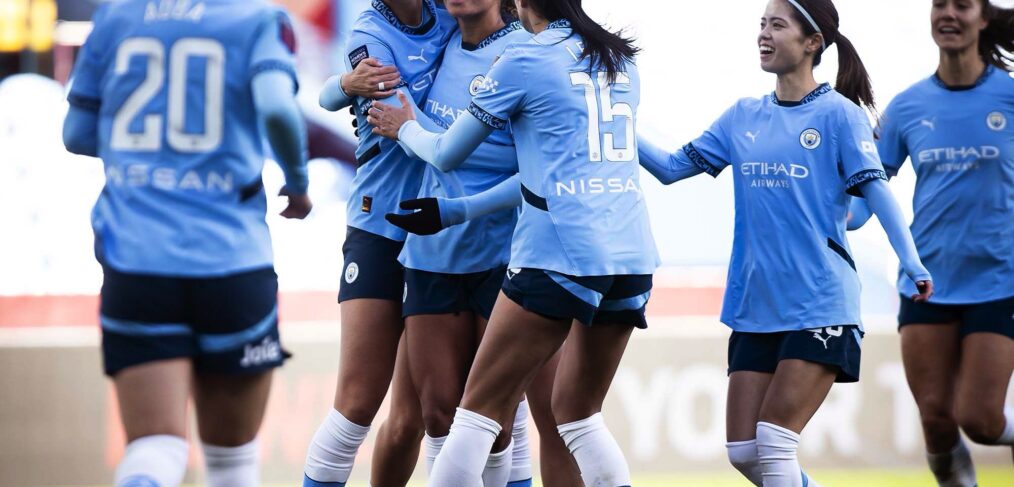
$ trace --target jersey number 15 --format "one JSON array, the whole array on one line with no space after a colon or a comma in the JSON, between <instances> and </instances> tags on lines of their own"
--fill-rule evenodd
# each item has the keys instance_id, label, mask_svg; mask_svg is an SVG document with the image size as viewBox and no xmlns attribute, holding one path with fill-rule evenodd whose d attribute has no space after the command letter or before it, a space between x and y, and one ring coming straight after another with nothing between
<instances>
[{"instance_id":1,"label":"jersey number 15","mask_svg":"<svg viewBox=\"0 0 1014 487\"><path fill-rule=\"evenodd\" d=\"M136 56L146 57L146 74L144 80L127 98L114 117L110 145L113 150L138 151L159 151L161 146L164 118L168 121L166 139L169 146L176 151L188 153L209 152L221 145L223 130L223 108L225 57L224 47L215 40L199 38L184 38L175 42L169 52L168 77L167 117L157 114L144 115L142 121L143 130L138 133L129 131L130 124L162 89L166 83L165 66L165 47L159 39L139 37L128 39L120 44L117 52L115 70L118 76L128 72L131 59ZM204 88L204 132L198 134L184 132L188 60L192 57L201 57L207 59Z\"/></svg>"},{"instance_id":2,"label":"jersey number 15","mask_svg":"<svg viewBox=\"0 0 1014 487\"><path fill-rule=\"evenodd\" d=\"M603 72L596 73L599 97L596 96L596 84L587 72L571 72L570 77L573 86L584 86L588 112L588 133L589 157L592 162L602 162L604 156L606 161L613 162L632 162L636 154L633 118L633 109L628 103L612 103L612 92L607 73ZM615 134L607 130L600 138L600 122L611 123L618 117L626 118L625 131L626 148L615 148ZM630 85L630 79L625 73L617 73L613 84Z\"/></svg>"}]
</instances>

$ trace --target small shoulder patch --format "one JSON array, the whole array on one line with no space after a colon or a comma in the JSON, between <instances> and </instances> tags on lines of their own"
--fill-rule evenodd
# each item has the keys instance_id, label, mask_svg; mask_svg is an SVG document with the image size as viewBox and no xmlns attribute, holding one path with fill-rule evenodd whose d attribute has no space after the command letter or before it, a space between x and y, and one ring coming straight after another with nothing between
<instances>
[{"instance_id":1,"label":"small shoulder patch","mask_svg":"<svg viewBox=\"0 0 1014 487\"><path fill-rule=\"evenodd\" d=\"M363 45L350 51L348 56L352 69L354 69L364 60L370 56L366 45Z\"/></svg>"}]
</instances>

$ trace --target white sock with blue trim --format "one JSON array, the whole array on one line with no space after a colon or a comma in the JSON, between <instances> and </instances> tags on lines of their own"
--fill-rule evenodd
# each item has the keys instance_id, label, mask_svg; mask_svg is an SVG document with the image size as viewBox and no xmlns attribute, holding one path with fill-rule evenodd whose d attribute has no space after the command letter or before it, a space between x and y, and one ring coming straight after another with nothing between
<instances>
[{"instance_id":1,"label":"white sock with blue trim","mask_svg":"<svg viewBox=\"0 0 1014 487\"><path fill-rule=\"evenodd\" d=\"M601 413L597 413L589 418L557 426L559 433L578 464L585 485L591 487L608 487L627 486L631 484L629 467L618 444L607 428Z\"/></svg>"},{"instance_id":2,"label":"white sock with blue trim","mask_svg":"<svg viewBox=\"0 0 1014 487\"><path fill-rule=\"evenodd\" d=\"M482 473L486 466L493 445L502 428L496 421L466 409L458 408L452 423L449 434L436 460L427 485L431 487L483 487Z\"/></svg>"},{"instance_id":3,"label":"white sock with blue trim","mask_svg":"<svg viewBox=\"0 0 1014 487\"><path fill-rule=\"evenodd\" d=\"M125 453L118 465L114 477L114 486L119 487L137 487L155 485L162 487L178 487L181 483L186 471L189 449L188 444L184 438L171 435L154 435L139 438L129 443L126 447Z\"/></svg>"},{"instance_id":4,"label":"white sock with blue trim","mask_svg":"<svg viewBox=\"0 0 1014 487\"><path fill-rule=\"evenodd\" d=\"M339 411L332 409L316 432L308 449L304 470L305 476L317 484L324 483L335 483L341 485L348 481L358 450L369 432L369 426L362 426L353 423L343 416Z\"/></svg>"},{"instance_id":5,"label":"white sock with blue trim","mask_svg":"<svg viewBox=\"0 0 1014 487\"><path fill-rule=\"evenodd\" d=\"M260 485L260 471L258 459L258 443L256 439L248 443L235 447L226 447L202 444L206 469L206 483L208 487L250 487Z\"/></svg>"}]
</instances>

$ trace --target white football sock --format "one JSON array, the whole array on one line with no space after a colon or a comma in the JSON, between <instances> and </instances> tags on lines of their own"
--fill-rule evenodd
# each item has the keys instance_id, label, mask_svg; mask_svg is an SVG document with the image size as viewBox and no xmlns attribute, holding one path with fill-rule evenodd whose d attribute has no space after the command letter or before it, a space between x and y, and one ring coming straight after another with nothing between
<instances>
[{"instance_id":1,"label":"white football sock","mask_svg":"<svg viewBox=\"0 0 1014 487\"><path fill-rule=\"evenodd\" d=\"M797 457L797 452L800 436L791 430L767 422L758 422L756 440L759 461L762 468L763 487L803 487L803 478Z\"/></svg>"},{"instance_id":2,"label":"white football sock","mask_svg":"<svg viewBox=\"0 0 1014 487\"><path fill-rule=\"evenodd\" d=\"M506 487L512 470L512 461L513 439L511 443L503 451L495 453L489 455L481 476L484 487Z\"/></svg>"},{"instance_id":3,"label":"white football sock","mask_svg":"<svg viewBox=\"0 0 1014 487\"><path fill-rule=\"evenodd\" d=\"M316 482L330 482L345 483L349 478L358 449L365 439L370 428L352 423L336 410L332 409L316 432L308 449L304 471L306 476Z\"/></svg>"},{"instance_id":4,"label":"white football sock","mask_svg":"<svg viewBox=\"0 0 1014 487\"><path fill-rule=\"evenodd\" d=\"M161 487L178 487L181 483L186 471L189 449L188 444L184 438L170 435L154 435L139 438L131 442L126 446L125 453L117 467L114 478L114 486L119 487L148 486L153 484Z\"/></svg>"},{"instance_id":5,"label":"white football sock","mask_svg":"<svg viewBox=\"0 0 1014 487\"><path fill-rule=\"evenodd\" d=\"M977 483L975 470L970 453L963 439L959 437L957 445L951 451L937 454L930 453L926 454L927 461L940 487L975 487Z\"/></svg>"},{"instance_id":6,"label":"white football sock","mask_svg":"<svg viewBox=\"0 0 1014 487\"><path fill-rule=\"evenodd\" d=\"M996 442L997 445L1007 445L1014 446L1014 406L1005 406L1005 417L1006 421L1005 428Z\"/></svg>"},{"instance_id":7,"label":"white football sock","mask_svg":"<svg viewBox=\"0 0 1014 487\"><path fill-rule=\"evenodd\" d=\"M429 487L482 487L482 473L485 467L493 445L502 428L496 421L465 409L458 408L452 423L449 434L436 460L428 483Z\"/></svg>"},{"instance_id":8,"label":"white football sock","mask_svg":"<svg viewBox=\"0 0 1014 487\"><path fill-rule=\"evenodd\" d=\"M756 439L747 441L729 442L726 445L729 459L731 464L745 477L755 486L762 486L763 482L762 471L758 456Z\"/></svg>"},{"instance_id":9,"label":"white football sock","mask_svg":"<svg viewBox=\"0 0 1014 487\"><path fill-rule=\"evenodd\" d=\"M260 471L258 459L258 444L256 439L246 444L235 447L223 447L206 444L202 444L206 468L206 483L208 487L252 487L260 485Z\"/></svg>"},{"instance_id":10,"label":"white football sock","mask_svg":"<svg viewBox=\"0 0 1014 487\"><path fill-rule=\"evenodd\" d=\"M513 424L512 437L513 444L512 449L511 472L510 470L509 482L517 482L531 479L533 475L529 442L528 429L529 407L527 398L519 403Z\"/></svg>"},{"instance_id":11,"label":"white football sock","mask_svg":"<svg viewBox=\"0 0 1014 487\"><path fill-rule=\"evenodd\" d=\"M558 426L558 431L577 462L585 485L589 487L610 487L627 486L631 484L629 467L619 446L605 424L601 412L588 418Z\"/></svg>"},{"instance_id":12,"label":"white football sock","mask_svg":"<svg viewBox=\"0 0 1014 487\"><path fill-rule=\"evenodd\" d=\"M432 474L433 467L437 457L439 454L448 436L438 437L432 437L425 433L424 438L424 448L428 474Z\"/></svg>"}]
</instances>

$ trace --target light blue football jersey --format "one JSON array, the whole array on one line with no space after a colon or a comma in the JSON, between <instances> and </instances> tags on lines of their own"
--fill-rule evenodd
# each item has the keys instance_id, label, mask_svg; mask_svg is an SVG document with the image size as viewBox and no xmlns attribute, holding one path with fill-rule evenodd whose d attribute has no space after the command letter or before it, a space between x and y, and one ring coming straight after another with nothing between
<instances>
[{"instance_id":1,"label":"light blue football jersey","mask_svg":"<svg viewBox=\"0 0 1014 487\"><path fill-rule=\"evenodd\" d=\"M798 103L779 102L773 93L760 99L742 99L729 109L701 137L684 147L681 152L713 177L728 165L734 170L735 212L734 241L721 317L722 322L740 332L776 332L842 325L861 325L859 304L860 284L845 235L846 216L852 195L858 195L858 186L873 179L886 178L874 142L872 128L863 110L825 83Z\"/></svg>"},{"instance_id":2,"label":"light blue football jersey","mask_svg":"<svg viewBox=\"0 0 1014 487\"><path fill-rule=\"evenodd\" d=\"M909 157L917 176L913 206L915 214L911 230L922 261L934 277L934 294L929 301L947 304L981 303L1014 296L1014 79L1005 71L990 66L976 84L966 89L949 89L934 75L914 85L896 97L886 111L880 128L878 145L886 170L895 173ZM915 285L901 272L898 283L899 291L905 295L916 294Z\"/></svg>"},{"instance_id":3,"label":"light blue football jersey","mask_svg":"<svg viewBox=\"0 0 1014 487\"><path fill-rule=\"evenodd\" d=\"M565 21L556 21L529 41L508 47L486 77L468 112L496 130L511 127L516 145L525 201L512 241L510 266L516 268L537 268L577 276L652 274L659 263L640 181L635 129L640 87L637 66L629 61L614 83L609 83L605 72L591 72L588 59L581 59L582 40Z\"/></svg>"},{"instance_id":4,"label":"light blue football jersey","mask_svg":"<svg viewBox=\"0 0 1014 487\"><path fill-rule=\"evenodd\" d=\"M408 268L434 272L459 274L477 272L507 265L510 255L510 244L517 217L517 210L504 210L453 226L431 236L408 235L399 260ZM446 48L442 65L422 111L440 126L447 128L461 115L469 116L467 110L473 96L483 84L486 74L507 45L528 40L532 36L516 21L494 33L475 46L463 46L460 32L455 34ZM517 157L504 157L502 147L514 147L514 142L509 129L500 129L493 132L479 148L458 168L446 173L427 164L419 197L434 197L455 198L477 194L489 189L518 172Z\"/></svg>"},{"instance_id":5,"label":"light blue football jersey","mask_svg":"<svg viewBox=\"0 0 1014 487\"><path fill-rule=\"evenodd\" d=\"M457 29L456 21L442 8L438 8L432 0L423 0L425 20L419 27L404 25L381 0L374 0L371 7L362 13L355 23L346 44L346 71L350 73L364 58L373 57L386 66L396 66L408 91L417 105L422 105L433 84L446 46L450 37ZM352 186L347 206L347 225L397 241L404 241L407 232L385 221L384 214L398 212L399 202L417 197L426 163L410 157L394 141L372 133L372 127L366 121L369 104L374 100L357 97L353 100L357 118L359 139L356 154L359 164ZM397 99L392 97L387 103L398 104Z\"/></svg>"},{"instance_id":6,"label":"light blue football jersey","mask_svg":"<svg viewBox=\"0 0 1014 487\"><path fill-rule=\"evenodd\" d=\"M266 200L260 179L266 153L250 87L253 76L266 70L281 70L295 77L292 28L284 11L265 1L215 0L127 0L108 3L95 14L94 29L82 49L74 71L69 101L78 106L99 110L99 154L105 165L106 183L92 214L98 260L120 271L175 276L216 276L267 266L273 262L270 236L265 220ZM276 38L271 43L260 40L269 32Z\"/></svg>"}]
</instances>

